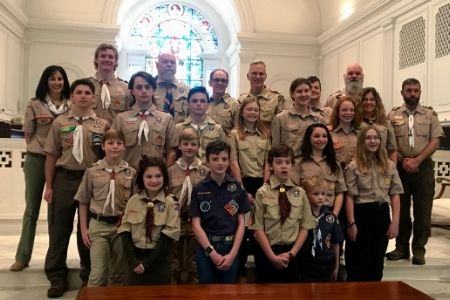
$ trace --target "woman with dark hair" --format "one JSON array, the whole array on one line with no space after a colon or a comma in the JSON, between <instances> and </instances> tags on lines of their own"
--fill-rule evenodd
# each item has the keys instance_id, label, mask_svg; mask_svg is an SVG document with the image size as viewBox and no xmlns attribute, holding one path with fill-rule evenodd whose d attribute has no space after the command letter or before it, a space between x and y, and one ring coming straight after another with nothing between
<instances>
[{"instance_id":1,"label":"woman with dark hair","mask_svg":"<svg viewBox=\"0 0 450 300\"><path fill-rule=\"evenodd\" d=\"M362 117L361 127L367 127L368 125L372 125L377 128L380 133L382 147L385 147L387 151L389 159L396 163L398 158L396 138L395 135L394 130L391 124L388 120L386 112L381 98L377 90L372 87L367 87L362 89L358 98L357 105L358 108Z\"/></svg>"},{"instance_id":2,"label":"woman with dark hair","mask_svg":"<svg viewBox=\"0 0 450 300\"><path fill-rule=\"evenodd\" d=\"M44 168L45 164L45 154L43 150L45 142L53 121L57 116L66 112L69 108L70 90L69 82L65 71L61 66L51 65L46 68L42 74L35 92L35 97L29 101L26 109L23 129L25 136L27 153L25 157L24 167L25 181L25 195L26 207L24 212L21 236L15 258L15 263L10 267L10 271L21 271L28 266L32 253L34 242L36 228L36 224L39 214L45 180Z\"/></svg>"},{"instance_id":3,"label":"woman with dark hair","mask_svg":"<svg viewBox=\"0 0 450 300\"><path fill-rule=\"evenodd\" d=\"M342 168L336 158L331 135L327 127L319 123L309 125L306 130L302 147L302 157L295 165L295 173L293 177L297 184L302 185L302 181L306 178L313 176L322 176L328 183L328 187L326 199L324 205L330 207L334 215L338 216L343 203L343 193L346 189Z\"/></svg>"}]
</instances>

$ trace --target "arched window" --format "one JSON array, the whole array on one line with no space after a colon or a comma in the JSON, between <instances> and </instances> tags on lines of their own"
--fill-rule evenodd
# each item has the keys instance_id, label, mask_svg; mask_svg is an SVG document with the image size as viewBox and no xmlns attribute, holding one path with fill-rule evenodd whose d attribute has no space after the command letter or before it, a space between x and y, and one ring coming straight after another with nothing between
<instances>
[{"instance_id":1,"label":"arched window","mask_svg":"<svg viewBox=\"0 0 450 300\"><path fill-rule=\"evenodd\" d=\"M199 12L191 7L185 5L174 3L170 4L162 4L142 14L134 23L129 33L127 48L133 49L137 56L128 65L128 74L130 75L139 70L144 66L145 70L151 74L156 75L157 71L155 66L159 53L166 52L172 52L177 58L178 64L176 77L191 86L204 85L205 68L204 59L205 54L218 54L218 41L216 33L207 19ZM146 62L137 61L144 59Z\"/></svg>"}]
</instances>

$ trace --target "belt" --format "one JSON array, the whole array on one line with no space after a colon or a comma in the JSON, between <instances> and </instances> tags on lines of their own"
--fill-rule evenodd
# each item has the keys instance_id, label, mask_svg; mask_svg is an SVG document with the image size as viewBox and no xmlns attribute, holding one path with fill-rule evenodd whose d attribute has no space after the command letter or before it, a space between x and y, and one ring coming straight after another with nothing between
<instances>
[{"instance_id":1,"label":"belt","mask_svg":"<svg viewBox=\"0 0 450 300\"><path fill-rule=\"evenodd\" d=\"M85 170L73 170L67 169L63 167L57 167L57 172L60 172L67 175L73 176L78 178L82 178L84 174Z\"/></svg>"},{"instance_id":2,"label":"belt","mask_svg":"<svg viewBox=\"0 0 450 300\"><path fill-rule=\"evenodd\" d=\"M90 214L92 218L98 221L107 223L108 224L116 224L119 222L120 218L120 216L105 216L97 215L91 212Z\"/></svg>"},{"instance_id":3,"label":"belt","mask_svg":"<svg viewBox=\"0 0 450 300\"><path fill-rule=\"evenodd\" d=\"M29 156L41 159L45 159L46 157L46 155L38 153L31 152L27 151L26 154L28 156Z\"/></svg>"},{"instance_id":4,"label":"belt","mask_svg":"<svg viewBox=\"0 0 450 300\"><path fill-rule=\"evenodd\" d=\"M135 253L138 254L147 255L153 252L154 249L141 249L143 248L134 247Z\"/></svg>"},{"instance_id":5,"label":"belt","mask_svg":"<svg viewBox=\"0 0 450 300\"><path fill-rule=\"evenodd\" d=\"M208 234L208 239L212 242L221 242L232 241L234 240L234 236L233 235L225 236L209 235Z\"/></svg>"}]
</instances>

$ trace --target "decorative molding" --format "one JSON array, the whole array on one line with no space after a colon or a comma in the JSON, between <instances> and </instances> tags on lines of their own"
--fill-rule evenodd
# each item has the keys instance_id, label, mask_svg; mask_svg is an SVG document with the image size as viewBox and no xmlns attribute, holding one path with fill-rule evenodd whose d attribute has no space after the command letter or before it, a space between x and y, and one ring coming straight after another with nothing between
<instances>
[{"instance_id":1,"label":"decorative molding","mask_svg":"<svg viewBox=\"0 0 450 300\"><path fill-rule=\"evenodd\" d=\"M319 44L317 36L309 36L293 34L273 33L237 33L237 37L241 43L246 42L266 43L267 44L286 44L299 45L318 46Z\"/></svg>"},{"instance_id":2,"label":"decorative molding","mask_svg":"<svg viewBox=\"0 0 450 300\"><path fill-rule=\"evenodd\" d=\"M236 28L238 33L239 32L253 32L254 30L254 18L252 9L249 0L236 0L231 2L235 5L235 9L236 12L239 17L240 24L240 28Z\"/></svg>"},{"instance_id":3,"label":"decorative molding","mask_svg":"<svg viewBox=\"0 0 450 300\"><path fill-rule=\"evenodd\" d=\"M14 34L21 38L23 37L25 29L28 23L28 18L22 10L15 5L9 1L5 0L0 0L0 24L4 25L4 26Z\"/></svg>"},{"instance_id":4,"label":"decorative molding","mask_svg":"<svg viewBox=\"0 0 450 300\"><path fill-rule=\"evenodd\" d=\"M105 1L102 12L100 22L104 24L117 24L118 12L122 1L120 0L107 0L109 1Z\"/></svg>"}]
</instances>

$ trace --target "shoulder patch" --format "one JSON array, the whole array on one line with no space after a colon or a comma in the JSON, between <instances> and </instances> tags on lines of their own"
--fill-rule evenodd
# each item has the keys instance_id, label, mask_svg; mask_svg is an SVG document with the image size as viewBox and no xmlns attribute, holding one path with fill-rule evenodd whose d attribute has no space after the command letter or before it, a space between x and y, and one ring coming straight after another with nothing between
<instances>
[{"instance_id":1,"label":"shoulder patch","mask_svg":"<svg viewBox=\"0 0 450 300\"><path fill-rule=\"evenodd\" d=\"M129 82L125 80L120 78L121 77L117 77L118 80L123 82L127 83Z\"/></svg>"},{"instance_id":2,"label":"shoulder patch","mask_svg":"<svg viewBox=\"0 0 450 300\"><path fill-rule=\"evenodd\" d=\"M399 110L398 109L402 106L395 106L397 107L393 107L392 110L393 111Z\"/></svg>"}]
</instances>

